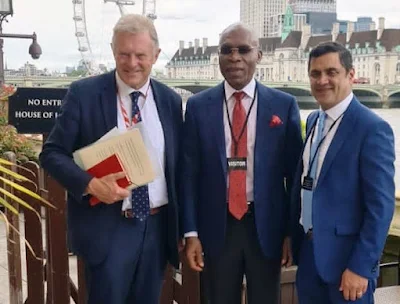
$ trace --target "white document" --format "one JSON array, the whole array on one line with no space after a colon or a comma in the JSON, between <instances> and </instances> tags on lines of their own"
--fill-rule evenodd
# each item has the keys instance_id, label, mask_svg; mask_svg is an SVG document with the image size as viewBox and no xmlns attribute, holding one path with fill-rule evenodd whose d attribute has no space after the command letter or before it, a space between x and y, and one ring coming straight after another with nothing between
<instances>
[{"instance_id":1,"label":"white document","mask_svg":"<svg viewBox=\"0 0 400 304\"><path fill-rule=\"evenodd\" d=\"M152 163L139 129L135 128L127 131L122 132L115 128L117 131L113 129L96 142L88 146L78 150L73 153L73 157L76 164L84 170L86 170L100 162L113 154L117 154L120 159L123 166L126 170L129 179L133 184L126 189L132 189L149 183L154 180L155 175Z\"/></svg>"}]
</instances>

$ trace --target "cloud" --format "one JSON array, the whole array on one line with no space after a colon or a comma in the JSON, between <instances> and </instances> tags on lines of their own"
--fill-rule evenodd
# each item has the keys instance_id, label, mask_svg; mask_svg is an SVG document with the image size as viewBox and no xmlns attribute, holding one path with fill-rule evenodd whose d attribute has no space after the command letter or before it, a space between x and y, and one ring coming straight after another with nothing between
<instances>
[{"instance_id":1,"label":"cloud","mask_svg":"<svg viewBox=\"0 0 400 304\"><path fill-rule=\"evenodd\" d=\"M8 18L9 23L3 23L3 33L31 34L34 30L38 36L38 41L42 48L43 54L39 60L33 61L28 53L28 49L31 41L18 39L5 39L4 46L5 59L8 67L18 68L28 61L35 63L40 69L45 67L64 71L66 66L76 65L81 58L75 33L75 26L73 20L73 5L71 0L40 0L36 1L22 0L13 0L14 16ZM160 56L157 67L163 67L176 51L180 40L184 40L186 44L196 38L207 37L209 45L216 45L221 31L230 24L239 20L240 0L157 0L156 4L158 19L154 22L159 33L160 43L163 52ZM88 33L94 53L96 59L108 63L113 62L110 46L112 27L121 14L114 3L106 3L102 0L86 0L86 10ZM349 19L355 21L357 16L364 15L371 16L376 19L381 16L386 17L386 27L400 27L399 15L400 11L400 1L396 0L338 0L338 15L340 19ZM126 8L127 12L142 13L142 0L137 0L136 5Z\"/></svg>"}]
</instances>

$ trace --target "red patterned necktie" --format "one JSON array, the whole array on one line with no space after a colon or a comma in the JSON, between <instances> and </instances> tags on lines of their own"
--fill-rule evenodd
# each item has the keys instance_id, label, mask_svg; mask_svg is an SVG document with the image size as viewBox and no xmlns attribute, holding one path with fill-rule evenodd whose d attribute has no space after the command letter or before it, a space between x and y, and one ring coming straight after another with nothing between
<instances>
[{"instance_id":1,"label":"red patterned necktie","mask_svg":"<svg viewBox=\"0 0 400 304\"><path fill-rule=\"evenodd\" d=\"M231 157L247 158L247 124L245 127L246 119L246 112L242 104L242 100L245 95L245 92L236 92L232 95L235 97L235 105L233 110L232 129L232 137L231 153ZM229 170L229 191L228 195L229 207L230 212L236 219L240 220L248 210L246 194L246 170ZM242 130L243 130L243 134L241 135Z\"/></svg>"}]
</instances>

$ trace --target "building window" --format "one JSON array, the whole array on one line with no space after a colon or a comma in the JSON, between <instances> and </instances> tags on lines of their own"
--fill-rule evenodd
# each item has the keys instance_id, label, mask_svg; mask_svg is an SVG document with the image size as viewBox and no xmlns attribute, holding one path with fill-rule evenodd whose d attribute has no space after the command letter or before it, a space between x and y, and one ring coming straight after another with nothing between
<instances>
[{"instance_id":1,"label":"building window","mask_svg":"<svg viewBox=\"0 0 400 304\"><path fill-rule=\"evenodd\" d=\"M375 84L379 84L380 72L380 65L381 64L377 63L375 65Z\"/></svg>"},{"instance_id":2,"label":"building window","mask_svg":"<svg viewBox=\"0 0 400 304\"><path fill-rule=\"evenodd\" d=\"M279 64L278 62L279 68L279 74L278 76L280 81L285 80L284 77L284 73L285 75L284 70L283 61L284 55L282 52L279 56Z\"/></svg>"},{"instance_id":3,"label":"building window","mask_svg":"<svg viewBox=\"0 0 400 304\"><path fill-rule=\"evenodd\" d=\"M400 63L398 63L396 67L396 74L400 74Z\"/></svg>"}]
</instances>

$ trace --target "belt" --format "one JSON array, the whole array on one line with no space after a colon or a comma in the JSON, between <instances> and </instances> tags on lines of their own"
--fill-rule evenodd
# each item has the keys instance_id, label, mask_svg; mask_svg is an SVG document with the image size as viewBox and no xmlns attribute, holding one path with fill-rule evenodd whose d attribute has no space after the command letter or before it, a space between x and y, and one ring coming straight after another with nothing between
<instances>
[{"instance_id":1,"label":"belt","mask_svg":"<svg viewBox=\"0 0 400 304\"><path fill-rule=\"evenodd\" d=\"M306 239L311 240L313 239L313 230L311 229L309 229L305 235L306 237Z\"/></svg>"},{"instance_id":2,"label":"belt","mask_svg":"<svg viewBox=\"0 0 400 304\"><path fill-rule=\"evenodd\" d=\"M121 212L121 215L126 218L134 218L134 211L133 213L132 209L128 209ZM157 214L167 205L164 205L162 206L150 209L150 213L148 214L153 215Z\"/></svg>"},{"instance_id":3,"label":"belt","mask_svg":"<svg viewBox=\"0 0 400 304\"><path fill-rule=\"evenodd\" d=\"M249 201L247 202L248 208L248 209L246 213L247 214L253 214L254 212L254 206L253 201Z\"/></svg>"}]
</instances>

